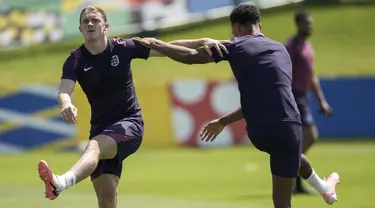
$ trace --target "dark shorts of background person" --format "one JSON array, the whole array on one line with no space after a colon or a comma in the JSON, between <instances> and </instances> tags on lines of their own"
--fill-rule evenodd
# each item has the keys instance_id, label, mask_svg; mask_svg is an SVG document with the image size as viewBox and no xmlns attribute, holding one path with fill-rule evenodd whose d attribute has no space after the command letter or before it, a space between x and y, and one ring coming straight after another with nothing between
<instances>
[{"instance_id":1,"label":"dark shorts of background person","mask_svg":"<svg viewBox=\"0 0 375 208\"><path fill-rule=\"evenodd\" d=\"M295 98L297 104L298 110L299 110L301 115L302 125L305 127L309 127L315 125L314 119L312 115L310 107L309 102L308 96L306 92L303 92L293 91L293 94Z\"/></svg>"},{"instance_id":2,"label":"dark shorts of background person","mask_svg":"<svg viewBox=\"0 0 375 208\"><path fill-rule=\"evenodd\" d=\"M93 180L102 174L112 174L117 176L121 179L123 161L129 156L136 152L139 148L142 142L143 132L143 120L136 118L125 118L113 124L107 126L103 128L94 130L90 134L90 140L94 137L101 134L106 135L112 137L116 141L117 145L117 154L113 159L100 160L98 165L94 172L91 175L91 180Z\"/></svg>"},{"instance_id":3,"label":"dark shorts of background person","mask_svg":"<svg viewBox=\"0 0 375 208\"><path fill-rule=\"evenodd\" d=\"M248 135L252 143L257 149L261 151L266 152L270 155L270 161L271 171L273 175L286 178L293 178L297 177L301 161L302 147L302 127L300 123L294 122L286 122L279 122L267 124L252 125L248 126Z\"/></svg>"}]
</instances>

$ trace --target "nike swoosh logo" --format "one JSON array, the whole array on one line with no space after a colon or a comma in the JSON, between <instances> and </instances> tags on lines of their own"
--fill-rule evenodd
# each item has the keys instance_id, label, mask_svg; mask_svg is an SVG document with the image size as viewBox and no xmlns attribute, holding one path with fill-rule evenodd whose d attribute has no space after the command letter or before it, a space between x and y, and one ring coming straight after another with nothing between
<instances>
[{"instance_id":1,"label":"nike swoosh logo","mask_svg":"<svg viewBox=\"0 0 375 208\"><path fill-rule=\"evenodd\" d=\"M91 67L85 68L84 67L84 71L87 71L91 69L92 68L94 67L92 65Z\"/></svg>"}]
</instances>

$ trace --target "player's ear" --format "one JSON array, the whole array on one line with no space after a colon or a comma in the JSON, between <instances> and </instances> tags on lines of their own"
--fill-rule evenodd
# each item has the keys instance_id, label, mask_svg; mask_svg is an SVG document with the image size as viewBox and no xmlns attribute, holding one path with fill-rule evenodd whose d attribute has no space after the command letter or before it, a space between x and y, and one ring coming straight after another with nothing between
<instances>
[{"instance_id":1,"label":"player's ear","mask_svg":"<svg viewBox=\"0 0 375 208\"><path fill-rule=\"evenodd\" d=\"M110 25L107 23L106 24L105 22L104 27L106 30L108 29Z\"/></svg>"},{"instance_id":2,"label":"player's ear","mask_svg":"<svg viewBox=\"0 0 375 208\"><path fill-rule=\"evenodd\" d=\"M78 28L81 33L83 33L81 26L78 27Z\"/></svg>"}]
</instances>

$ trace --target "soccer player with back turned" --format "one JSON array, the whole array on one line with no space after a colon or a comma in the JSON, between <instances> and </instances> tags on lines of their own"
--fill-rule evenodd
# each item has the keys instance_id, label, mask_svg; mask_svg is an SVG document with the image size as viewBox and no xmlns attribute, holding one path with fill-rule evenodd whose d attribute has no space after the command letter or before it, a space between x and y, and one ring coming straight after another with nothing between
<instances>
[{"instance_id":1,"label":"soccer player with back turned","mask_svg":"<svg viewBox=\"0 0 375 208\"><path fill-rule=\"evenodd\" d=\"M285 47L280 43L265 37L261 32L260 13L256 6L248 4L240 4L231 12L230 17L233 36L232 43L226 45L228 53L222 57L218 55L217 51L211 51L212 56L203 49L192 49L172 45L159 40L145 39L138 39L139 43L156 50L179 62L187 64L200 64L224 61L228 61L239 86L241 109L209 123L202 131L202 137L209 141L213 141L225 126L244 118L246 122L249 137L254 145L258 150L269 153L272 176L273 188L273 200L275 208L290 208L294 181L298 175L304 179L322 195L324 200L328 204L332 204L337 201L336 186L339 182L339 177L337 173L333 173L325 180L321 179L313 169L309 161L302 153L302 125L299 111L292 92L292 65L290 57Z\"/></svg>"}]
</instances>

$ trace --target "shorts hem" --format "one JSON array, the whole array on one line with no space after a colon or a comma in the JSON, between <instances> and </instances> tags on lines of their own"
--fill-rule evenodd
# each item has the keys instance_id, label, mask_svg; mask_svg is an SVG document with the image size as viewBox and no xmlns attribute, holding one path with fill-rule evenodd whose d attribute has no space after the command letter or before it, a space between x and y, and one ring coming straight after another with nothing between
<instances>
[{"instance_id":1,"label":"shorts hem","mask_svg":"<svg viewBox=\"0 0 375 208\"><path fill-rule=\"evenodd\" d=\"M291 178L289 179L296 178L298 177L298 173L294 175L293 173L293 175L289 174L282 174L276 173L271 171L272 175L279 177L286 178Z\"/></svg>"},{"instance_id":2,"label":"shorts hem","mask_svg":"<svg viewBox=\"0 0 375 208\"><path fill-rule=\"evenodd\" d=\"M104 174L107 174L117 176L120 180L121 178L122 177L114 173L110 172L102 172L102 173L95 175L91 176L90 174L90 177L91 181L95 180L95 179Z\"/></svg>"}]
</instances>

